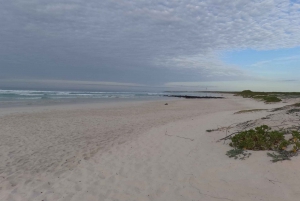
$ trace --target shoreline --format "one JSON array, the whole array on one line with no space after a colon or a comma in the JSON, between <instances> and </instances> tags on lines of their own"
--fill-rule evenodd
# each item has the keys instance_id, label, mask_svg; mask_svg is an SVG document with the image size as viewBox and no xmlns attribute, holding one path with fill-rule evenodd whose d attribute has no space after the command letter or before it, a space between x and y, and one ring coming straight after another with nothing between
<instances>
[{"instance_id":1,"label":"shoreline","mask_svg":"<svg viewBox=\"0 0 300 201\"><path fill-rule=\"evenodd\" d=\"M20 107L18 108L25 107L42 107L66 105L66 106L70 105L85 104L101 104L120 103L135 102L152 101L156 101L165 100L169 99L165 97L160 96L162 97L152 97L130 98L72 98L50 99L46 100L48 99L42 100L44 99L32 100L20 100L18 101L16 100L0 101L0 108L13 108Z\"/></svg>"},{"instance_id":2,"label":"shoreline","mask_svg":"<svg viewBox=\"0 0 300 201\"><path fill-rule=\"evenodd\" d=\"M296 168L300 161L296 156L293 161L276 164L271 164L260 152L246 161L236 161L227 157L224 153L231 148L215 141L225 136L225 132L213 133L207 133L206 130L245 121L261 118L267 115L268 111L262 111L249 114L233 114L239 110L252 109L269 109L290 104L288 103L267 104L226 94L226 99L198 100L174 99L170 100L123 103L106 105L95 103L39 107L7 108L0 111L1 158L0 171L0 200L14 199L19 200L169 200L214 200L218 199L237 200L292 200L297 194L296 186L290 190L285 186L279 187L287 193L278 193L278 188L264 178L260 178L264 174L268 174L268 179L275 180L276 174L289 164L290 169ZM287 180L281 178L280 182L298 184L296 179L286 173ZM272 195L266 194L265 190L274 191ZM272 174L265 172L267 167L271 169ZM257 185L263 187L266 190L257 189Z\"/></svg>"}]
</instances>

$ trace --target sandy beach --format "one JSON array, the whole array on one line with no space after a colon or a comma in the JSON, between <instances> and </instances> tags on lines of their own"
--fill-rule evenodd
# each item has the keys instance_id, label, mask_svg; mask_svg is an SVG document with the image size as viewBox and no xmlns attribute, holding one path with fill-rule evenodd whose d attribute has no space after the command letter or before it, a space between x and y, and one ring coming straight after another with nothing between
<instances>
[{"instance_id":1,"label":"sandy beach","mask_svg":"<svg viewBox=\"0 0 300 201\"><path fill-rule=\"evenodd\" d=\"M98 103L4 108L0 109L0 200L41 201L76 201L176 201L215 201L220 200L239 201L258 200L262 201L299 200L300 192L300 157L295 157L290 161L271 163L265 152L253 152L251 157L246 160L236 160L228 158L225 154L230 148L227 142L216 142L227 134L225 130L216 132L206 132L206 130L230 126L234 124L262 118L270 114L267 110L249 113L233 114L241 110L279 108L296 102L300 100L290 99L280 103L270 104L225 94L225 99L201 100L172 99L166 100L109 103L103 104Z\"/></svg>"}]
</instances>

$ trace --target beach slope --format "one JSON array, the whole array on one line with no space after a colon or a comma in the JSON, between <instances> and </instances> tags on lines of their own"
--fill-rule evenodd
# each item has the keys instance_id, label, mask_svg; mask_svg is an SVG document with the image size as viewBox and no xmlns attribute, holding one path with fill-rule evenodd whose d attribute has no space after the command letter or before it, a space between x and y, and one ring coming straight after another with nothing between
<instances>
[{"instance_id":1,"label":"beach slope","mask_svg":"<svg viewBox=\"0 0 300 201\"><path fill-rule=\"evenodd\" d=\"M31 107L3 109L0 113L0 200L79 200L100 200L139 201L146 200L163 201L186 200L205 200L209 201L222 200L242 201L264 200L298 200L300 193L299 169L300 159L296 157L291 161L273 164L266 156L266 152L258 152L245 161L230 159L224 154L231 148L226 144L216 141L225 136L227 132L207 132L205 130L229 126L236 123L265 117L269 112L265 110L244 114L233 114L240 110L263 109L269 109L286 105L291 103L266 104L254 100L226 95L224 99L202 100L189 100L151 101L111 104L80 104L65 106Z\"/></svg>"}]
</instances>

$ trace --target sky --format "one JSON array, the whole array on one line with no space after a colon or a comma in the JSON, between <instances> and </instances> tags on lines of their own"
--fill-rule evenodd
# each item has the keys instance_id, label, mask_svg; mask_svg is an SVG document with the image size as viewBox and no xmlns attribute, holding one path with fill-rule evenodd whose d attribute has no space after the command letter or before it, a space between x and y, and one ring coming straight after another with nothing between
<instances>
[{"instance_id":1,"label":"sky","mask_svg":"<svg viewBox=\"0 0 300 201\"><path fill-rule=\"evenodd\" d=\"M300 91L300 0L154 0L30 0L0 0L0 88L23 89L67 89L140 91L141 90L193 90L232 91L248 89L258 91Z\"/></svg>"}]
</instances>

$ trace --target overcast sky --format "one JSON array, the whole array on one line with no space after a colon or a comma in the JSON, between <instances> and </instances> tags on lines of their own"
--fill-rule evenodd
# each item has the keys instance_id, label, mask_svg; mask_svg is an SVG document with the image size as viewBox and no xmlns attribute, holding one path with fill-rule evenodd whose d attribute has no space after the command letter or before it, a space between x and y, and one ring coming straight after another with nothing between
<instances>
[{"instance_id":1,"label":"overcast sky","mask_svg":"<svg viewBox=\"0 0 300 201\"><path fill-rule=\"evenodd\" d=\"M212 90L235 90L250 89L255 90L300 91L300 0L183 0L29 0L0 0L0 88L70 88L99 89L114 87L114 88L138 90L151 88L156 89L184 89L200 90L207 87Z\"/></svg>"}]
</instances>

